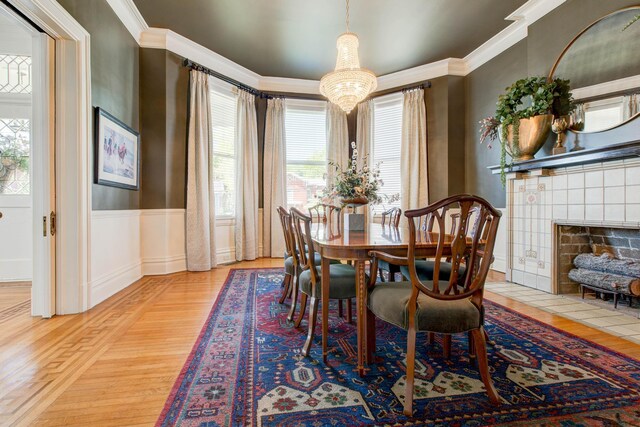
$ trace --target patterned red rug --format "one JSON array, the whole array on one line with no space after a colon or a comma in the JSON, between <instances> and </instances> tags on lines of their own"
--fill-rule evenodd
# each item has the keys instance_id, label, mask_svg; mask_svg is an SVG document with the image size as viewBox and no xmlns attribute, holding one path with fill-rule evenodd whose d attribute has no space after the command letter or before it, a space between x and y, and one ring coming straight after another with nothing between
<instances>
[{"instance_id":1,"label":"patterned red rug","mask_svg":"<svg viewBox=\"0 0 640 427\"><path fill-rule=\"evenodd\" d=\"M383 359L363 379L354 372L356 339L354 326L338 319L333 306L330 318L330 345L337 348L326 365L321 360L319 331L310 357L302 357L300 352L306 333L292 328L286 320L287 305L279 305L281 270L269 269L232 270L157 422L158 426L310 426L434 425L439 426L531 425L560 426L640 426L640 362L546 325L496 304L486 303L486 329L497 345L489 348L489 362L494 383L503 401L498 407L489 403L476 369L466 358L467 341L464 336L454 338L451 360L442 359L440 343L429 346L426 339L419 339L416 366L416 394L414 418L403 417L399 396L403 392L405 332L380 321L377 328L377 355Z\"/></svg>"}]
</instances>

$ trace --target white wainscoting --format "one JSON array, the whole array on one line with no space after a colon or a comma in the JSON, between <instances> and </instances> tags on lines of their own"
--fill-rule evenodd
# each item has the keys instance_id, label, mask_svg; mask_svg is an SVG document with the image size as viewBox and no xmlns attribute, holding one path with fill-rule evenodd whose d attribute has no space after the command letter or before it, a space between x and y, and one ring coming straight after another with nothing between
<instances>
[{"instance_id":1,"label":"white wainscoting","mask_svg":"<svg viewBox=\"0 0 640 427\"><path fill-rule=\"evenodd\" d=\"M499 225L494 251L494 262L492 266L493 270L505 273L507 266L507 254L506 256L507 248L507 208L498 208L502 215Z\"/></svg>"},{"instance_id":2,"label":"white wainscoting","mask_svg":"<svg viewBox=\"0 0 640 427\"><path fill-rule=\"evenodd\" d=\"M154 275L167 274L186 270L185 235L185 209L155 209L153 210L142 210L140 218L141 230L142 275Z\"/></svg>"},{"instance_id":3,"label":"white wainscoting","mask_svg":"<svg viewBox=\"0 0 640 427\"><path fill-rule=\"evenodd\" d=\"M8 195L0 198L0 210L4 216L0 220L0 235L4 243L0 247L0 282L28 281L32 280L32 257L33 249L32 226L32 211L29 196L13 196L12 200Z\"/></svg>"},{"instance_id":4,"label":"white wainscoting","mask_svg":"<svg viewBox=\"0 0 640 427\"><path fill-rule=\"evenodd\" d=\"M89 307L93 307L146 275L156 275L167 274L186 270L185 209L155 209L151 210L92 211L91 232L91 267L89 279ZM235 221L231 219L222 219L217 222L216 233L217 256L219 264L235 262ZM262 230L262 208L258 213L259 227L259 256L263 255Z\"/></svg>"},{"instance_id":5,"label":"white wainscoting","mask_svg":"<svg viewBox=\"0 0 640 427\"><path fill-rule=\"evenodd\" d=\"M91 262L89 274L88 304L90 309L131 284L142 277L140 210L124 210L122 211L92 211L90 243L91 247Z\"/></svg>"}]
</instances>

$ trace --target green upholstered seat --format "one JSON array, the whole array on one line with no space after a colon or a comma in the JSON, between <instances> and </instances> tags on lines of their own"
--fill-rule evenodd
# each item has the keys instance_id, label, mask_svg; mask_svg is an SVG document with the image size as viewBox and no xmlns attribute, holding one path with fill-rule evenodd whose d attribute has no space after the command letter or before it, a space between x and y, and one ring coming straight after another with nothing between
<instances>
[{"instance_id":1,"label":"green upholstered seat","mask_svg":"<svg viewBox=\"0 0 640 427\"><path fill-rule=\"evenodd\" d=\"M482 317L480 310L468 299L446 301L434 299L422 293L418 297L418 305L416 311L416 330L421 331L426 331L450 334L464 332L481 327ZM399 282L377 283L369 294L368 307L379 318L404 329L408 329L408 303L412 290L411 282Z\"/></svg>"},{"instance_id":2,"label":"green upholstered seat","mask_svg":"<svg viewBox=\"0 0 640 427\"><path fill-rule=\"evenodd\" d=\"M293 257L289 256L291 257L286 258L284 265L285 265L285 270L286 274L294 275L293 266ZM320 254L316 253L314 254L315 264L316 265L320 266L321 262L321 258ZM330 264L336 264L341 262L338 260L330 260Z\"/></svg>"},{"instance_id":3,"label":"green upholstered seat","mask_svg":"<svg viewBox=\"0 0 640 427\"><path fill-rule=\"evenodd\" d=\"M346 264L330 264L330 282L329 299L346 299L356 297L356 272L354 267ZM311 270L306 270L301 273L299 279L300 290L311 297ZM319 278L321 278L321 271L320 267L315 267ZM317 289L318 295L314 296L318 298L321 297L320 293L320 288L318 285Z\"/></svg>"},{"instance_id":4,"label":"green upholstered seat","mask_svg":"<svg viewBox=\"0 0 640 427\"><path fill-rule=\"evenodd\" d=\"M423 282L432 281L434 277L435 264L435 260L415 260L417 277ZM452 264L448 262L442 261L440 265L439 276L439 281L448 281L450 277L452 269ZM400 270L403 276L408 279L410 276L408 266L401 266ZM459 278L465 277L466 269L466 265L461 265L459 269Z\"/></svg>"}]
</instances>

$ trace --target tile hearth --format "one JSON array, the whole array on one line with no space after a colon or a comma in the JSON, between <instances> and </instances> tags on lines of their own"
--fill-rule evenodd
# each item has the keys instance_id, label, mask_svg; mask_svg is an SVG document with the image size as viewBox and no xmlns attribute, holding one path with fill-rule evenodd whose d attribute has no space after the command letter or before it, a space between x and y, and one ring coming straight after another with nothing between
<instances>
[{"instance_id":1,"label":"tile hearth","mask_svg":"<svg viewBox=\"0 0 640 427\"><path fill-rule=\"evenodd\" d=\"M537 308L575 321L600 330L609 334L623 338L635 343L640 343L640 319L635 315L626 314L620 310L606 309L578 300L567 295L555 295L539 290L513 283L503 282L499 283L487 283L484 288L490 292L504 296Z\"/></svg>"}]
</instances>

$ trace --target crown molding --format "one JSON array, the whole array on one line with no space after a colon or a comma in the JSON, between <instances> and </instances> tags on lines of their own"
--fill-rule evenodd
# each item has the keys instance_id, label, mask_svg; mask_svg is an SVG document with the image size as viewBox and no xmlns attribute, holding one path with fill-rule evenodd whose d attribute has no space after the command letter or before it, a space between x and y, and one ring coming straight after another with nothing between
<instances>
[{"instance_id":1,"label":"crown molding","mask_svg":"<svg viewBox=\"0 0 640 427\"><path fill-rule=\"evenodd\" d=\"M107 0L107 2L136 41L140 43L142 33L150 28L132 0Z\"/></svg>"},{"instance_id":2,"label":"crown molding","mask_svg":"<svg viewBox=\"0 0 640 427\"><path fill-rule=\"evenodd\" d=\"M152 27L141 33L140 43L140 47L147 48L164 49L191 60L219 73L231 78L251 87L258 88L262 77L256 73L195 42L170 30Z\"/></svg>"},{"instance_id":3,"label":"crown molding","mask_svg":"<svg viewBox=\"0 0 640 427\"><path fill-rule=\"evenodd\" d=\"M378 77L378 86L376 91L381 91L410 84L448 75L463 76L467 74L467 65L463 59L453 58L446 59L404 70Z\"/></svg>"},{"instance_id":4,"label":"crown molding","mask_svg":"<svg viewBox=\"0 0 640 427\"><path fill-rule=\"evenodd\" d=\"M640 86L640 75L636 75L620 79L580 88L572 89L573 98L578 101L583 99L595 97L607 94L613 94L617 92L629 91Z\"/></svg>"},{"instance_id":5,"label":"crown molding","mask_svg":"<svg viewBox=\"0 0 640 427\"><path fill-rule=\"evenodd\" d=\"M319 87L320 82L317 80L311 80L276 77L268 77L260 76L257 89L263 91L299 93L306 94L320 94Z\"/></svg>"},{"instance_id":6,"label":"crown molding","mask_svg":"<svg viewBox=\"0 0 640 427\"><path fill-rule=\"evenodd\" d=\"M170 30L150 27L146 23L132 0L106 0L140 46L146 48L165 49L183 57L188 58L204 66L254 88L265 91L313 94L319 94L319 81L278 77L262 76L193 41ZM527 37L529 26L567 1L565 0L529 0L505 19L515 21L463 58L450 58L392 73L378 77L377 92L444 76L465 76Z\"/></svg>"}]
</instances>

